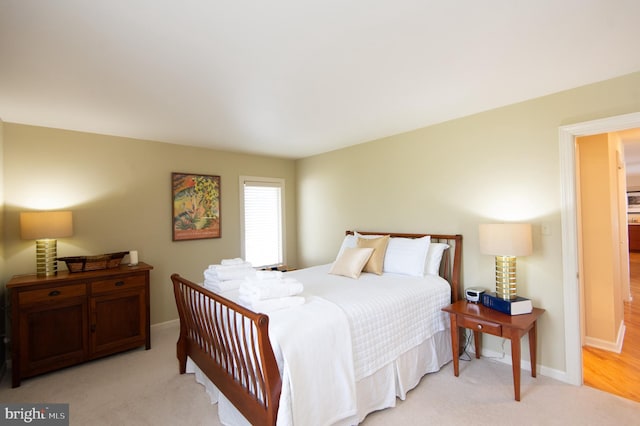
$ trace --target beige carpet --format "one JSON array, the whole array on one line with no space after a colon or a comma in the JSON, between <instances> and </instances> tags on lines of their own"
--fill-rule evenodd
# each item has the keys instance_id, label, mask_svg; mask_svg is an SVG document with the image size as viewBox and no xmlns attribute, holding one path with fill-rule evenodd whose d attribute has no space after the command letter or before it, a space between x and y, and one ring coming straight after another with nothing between
<instances>
[{"instance_id":1,"label":"beige carpet","mask_svg":"<svg viewBox=\"0 0 640 426\"><path fill-rule=\"evenodd\" d=\"M207 396L202 387L196 383L191 375L178 375L175 354L175 342L177 338L177 323L152 328L152 350L139 349L23 381L19 388L10 389L10 377L5 376L0 384L0 402L70 403L70 425L219 425L216 406L209 404ZM453 377L451 362L438 373L425 376L417 388L409 393L406 401L398 401L397 407L370 414L362 424L368 426L395 425L640 425L640 404L587 387L575 387L541 376L535 379L523 371L521 403L513 401L511 366L484 359L461 363L460 378Z\"/></svg>"}]
</instances>

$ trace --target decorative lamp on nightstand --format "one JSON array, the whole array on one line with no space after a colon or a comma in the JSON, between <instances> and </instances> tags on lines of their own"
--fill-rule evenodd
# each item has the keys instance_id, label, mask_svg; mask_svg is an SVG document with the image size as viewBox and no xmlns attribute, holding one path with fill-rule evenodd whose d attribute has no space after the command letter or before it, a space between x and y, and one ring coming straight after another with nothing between
<instances>
[{"instance_id":1,"label":"decorative lamp on nightstand","mask_svg":"<svg viewBox=\"0 0 640 426\"><path fill-rule=\"evenodd\" d=\"M21 238L27 240L36 240L36 270L38 276L52 276L57 274L57 242L56 238L69 237L73 235L72 215L72 211L44 211L42 212L24 212L20 213L20 222Z\"/></svg>"},{"instance_id":2,"label":"decorative lamp on nightstand","mask_svg":"<svg viewBox=\"0 0 640 426\"><path fill-rule=\"evenodd\" d=\"M495 255L496 291L497 297L507 300L515 300L517 296L516 279L516 256L526 256L532 254L532 233L530 224L510 223L502 223L500 224L480 224L479 229L480 250L482 254Z\"/></svg>"}]
</instances>

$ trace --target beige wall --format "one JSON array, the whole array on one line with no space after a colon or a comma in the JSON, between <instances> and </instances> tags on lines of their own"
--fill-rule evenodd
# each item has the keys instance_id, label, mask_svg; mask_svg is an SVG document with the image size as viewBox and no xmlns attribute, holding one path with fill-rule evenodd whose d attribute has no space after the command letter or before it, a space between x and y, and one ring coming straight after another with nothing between
<instances>
[{"instance_id":1,"label":"beige wall","mask_svg":"<svg viewBox=\"0 0 640 426\"><path fill-rule=\"evenodd\" d=\"M303 159L298 162L298 186L299 264L306 265L329 262L334 259L345 229L420 232L456 232L464 235L463 282L465 286L493 287L493 258L479 254L478 245L478 224L497 221L514 221L531 222L534 226L534 254L518 260L519 294L532 299L535 305L548 310L539 321L538 359L544 368L565 372L562 249L561 233L559 143L558 130L560 126L611 116L640 111L640 72L623 77L583 87L348 148ZM486 336L486 349L501 353L501 339ZM542 223L549 225L551 235L540 235ZM509 343L504 346L509 355Z\"/></svg>"},{"instance_id":2,"label":"beige wall","mask_svg":"<svg viewBox=\"0 0 640 426\"><path fill-rule=\"evenodd\" d=\"M4 123L0 117L0 280L4 275L5 268L4 243L4 203L4 168L3 164L4 148L4 137L3 133ZM6 313L4 307L7 306L6 301L6 293L4 285L0 285L0 305L3 309L0 309L0 336L5 336ZM2 376L5 363L5 348L4 339L0 337L0 378Z\"/></svg>"},{"instance_id":3,"label":"beige wall","mask_svg":"<svg viewBox=\"0 0 640 426\"><path fill-rule=\"evenodd\" d=\"M619 147L619 141L616 137L605 134L577 138L577 145L579 167L579 214L582 227L589 230L581 239L582 267L581 271L584 300L584 328L586 343L599 341L609 343L614 347L617 340L618 332L623 320L623 307L621 291L622 274L620 261L619 210L616 153ZM603 200L612 200L607 204L603 204Z\"/></svg>"},{"instance_id":4,"label":"beige wall","mask_svg":"<svg viewBox=\"0 0 640 426\"><path fill-rule=\"evenodd\" d=\"M627 175L627 184L628 190L633 191L635 191L640 190L640 175L636 175L632 174L633 175Z\"/></svg>"},{"instance_id":5,"label":"beige wall","mask_svg":"<svg viewBox=\"0 0 640 426\"><path fill-rule=\"evenodd\" d=\"M287 261L296 265L296 174L294 161L268 157L225 152L133 139L5 123L4 128L5 217L4 232L5 266L2 277L4 284L14 274L34 273L35 269L35 242L20 240L19 229L19 211L45 209L71 209L74 215L74 236L58 242L58 256L88 255L137 249L141 260L154 266L151 276L151 322L158 323L177 318L169 274L176 272L195 281L201 281L203 271L208 265L240 254L239 175L277 177L286 179L286 240ZM171 171L221 175L221 238L173 242L171 230Z\"/></svg>"}]
</instances>

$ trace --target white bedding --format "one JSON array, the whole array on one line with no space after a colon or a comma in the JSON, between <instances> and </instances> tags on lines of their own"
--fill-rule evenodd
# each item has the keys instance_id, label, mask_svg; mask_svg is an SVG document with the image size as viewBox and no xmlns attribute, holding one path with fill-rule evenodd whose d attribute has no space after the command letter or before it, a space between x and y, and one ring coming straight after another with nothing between
<instances>
[{"instance_id":1,"label":"white bedding","mask_svg":"<svg viewBox=\"0 0 640 426\"><path fill-rule=\"evenodd\" d=\"M450 287L447 281L438 276L430 275L420 278L394 274L384 274L380 276L364 272L359 279L328 275L329 265L322 265L288 273L304 283L306 293L313 294L335 303L346 313L349 322L353 347L355 376L356 380L366 377L434 334L449 327L448 315L440 310L450 303Z\"/></svg>"},{"instance_id":2,"label":"white bedding","mask_svg":"<svg viewBox=\"0 0 640 426\"><path fill-rule=\"evenodd\" d=\"M286 273L304 283L305 305L270 313L270 337L283 378L283 384L277 425L346 425L358 423L371 411L395 405L395 396L403 398L408 390L414 387L425 373L435 371L451 359L448 316L439 309L450 301L450 287L444 279L434 276L420 278L389 274L378 275L363 273L358 280L328 274L331 264ZM223 424L234 425L241 424L242 418L221 394L218 412ZM218 393L203 375L199 374L197 380L206 384L214 402ZM199 373L197 367L189 360L187 371ZM237 298L237 291L222 294L231 299Z\"/></svg>"},{"instance_id":3,"label":"white bedding","mask_svg":"<svg viewBox=\"0 0 640 426\"><path fill-rule=\"evenodd\" d=\"M290 400L290 407L283 403L278 415L284 418L291 417L291 424L299 425L332 424L339 420L353 416L356 412L355 393L355 385L351 347L351 339L347 318L338 306L319 297L307 295L305 305L289 309L276 311L270 314L269 323L269 334L273 349L281 360L279 364L283 380L283 389L288 389L289 395L284 396ZM332 397L326 398L329 393Z\"/></svg>"}]
</instances>

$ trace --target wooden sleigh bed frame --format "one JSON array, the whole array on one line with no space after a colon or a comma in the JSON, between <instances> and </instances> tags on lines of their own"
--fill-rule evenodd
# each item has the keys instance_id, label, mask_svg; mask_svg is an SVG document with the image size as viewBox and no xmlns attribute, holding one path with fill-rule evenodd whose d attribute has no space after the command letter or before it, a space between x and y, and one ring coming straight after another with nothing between
<instances>
[{"instance_id":1,"label":"wooden sleigh bed frame","mask_svg":"<svg viewBox=\"0 0 640 426\"><path fill-rule=\"evenodd\" d=\"M187 357L190 358L252 425L276 425L282 382L275 356L269 338L269 317L264 314L256 313L174 273L171 277L180 321L180 333L177 345L177 355L180 375L186 372ZM439 274L451 284L451 301L459 300L461 292L460 286L462 235L430 234L415 234L357 231L365 235L388 235L392 237L417 238L429 235L432 242L443 242L450 246L443 254ZM347 231L348 236L354 231Z\"/></svg>"}]
</instances>

